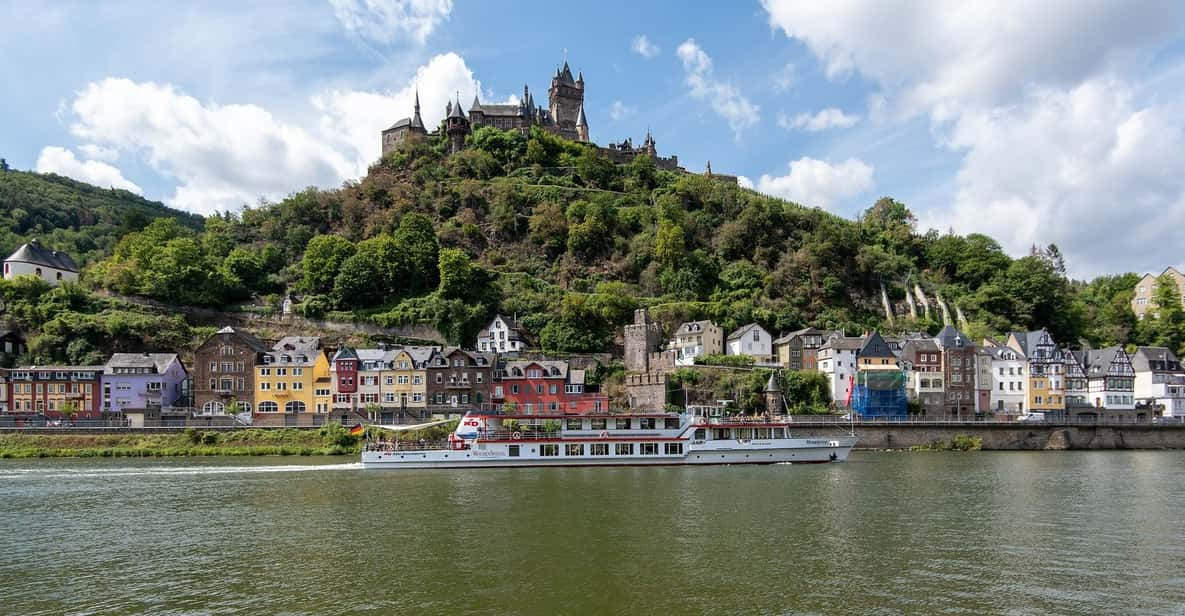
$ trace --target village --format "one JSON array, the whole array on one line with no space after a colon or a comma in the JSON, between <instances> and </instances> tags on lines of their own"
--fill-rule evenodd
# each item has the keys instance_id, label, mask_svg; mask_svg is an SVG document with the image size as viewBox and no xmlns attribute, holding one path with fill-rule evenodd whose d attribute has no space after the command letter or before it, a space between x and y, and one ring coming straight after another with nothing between
<instances>
[{"instance_id":1,"label":"village","mask_svg":"<svg viewBox=\"0 0 1185 616\"><path fill-rule=\"evenodd\" d=\"M523 414L577 415L632 411L678 410L690 403L719 406L724 413L744 411L673 381L680 371L768 370L763 398L766 413L786 413L795 406L781 394L776 373L817 373L826 381L832 414L853 419L892 419L1030 421L1102 421L1128 423L1179 421L1185 416L1185 371L1172 350L1161 347L1073 349L1044 329L1010 333L1003 339L973 340L950 323L933 336L921 332L897 336L806 328L776 335L754 322L727 333L708 319L663 325L644 308L622 330L624 357L550 357L538 351L533 334L512 318L497 314L467 347L439 345L383 345L372 348L330 347L318 336L289 336L266 342L244 328L223 327L197 347L187 365L178 349L112 354L104 365L26 365L0 370L0 411L8 424L115 422L134 426L210 424L300 427L354 422L405 423L458 416L467 410L505 410ZM4 277L36 276L52 286L78 279L72 258L31 241L4 261ZM614 403L600 381L611 365L623 366L625 396ZM19 331L0 331L0 350L19 357L24 343ZM1143 279L1132 302L1134 310L1146 305L1150 277Z\"/></svg>"}]
</instances>

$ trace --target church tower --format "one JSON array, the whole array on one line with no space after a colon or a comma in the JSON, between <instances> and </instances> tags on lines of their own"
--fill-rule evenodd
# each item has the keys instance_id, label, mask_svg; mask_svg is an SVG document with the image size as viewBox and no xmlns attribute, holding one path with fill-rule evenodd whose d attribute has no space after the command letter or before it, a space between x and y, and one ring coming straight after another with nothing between
<instances>
[{"instance_id":1,"label":"church tower","mask_svg":"<svg viewBox=\"0 0 1185 616\"><path fill-rule=\"evenodd\" d=\"M584 100L584 82L582 72L578 78L574 79L566 60L562 68L557 70L548 91L550 115L561 136L574 140L578 139L576 127L577 119Z\"/></svg>"},{"instance_id":2,"label":"church tower","mask_svg":"<svg viewBox=\"0 0 1185 616\"><path fill-rule=\"evenodd\" d=\"M456 104L450 104L448 107L448 114L446 120L446 132L449 144L449 154L454 154L463 150L465 145L465 139L470 131L470 124L464 113L458 96Z\"/></svg>"}]
</instances>

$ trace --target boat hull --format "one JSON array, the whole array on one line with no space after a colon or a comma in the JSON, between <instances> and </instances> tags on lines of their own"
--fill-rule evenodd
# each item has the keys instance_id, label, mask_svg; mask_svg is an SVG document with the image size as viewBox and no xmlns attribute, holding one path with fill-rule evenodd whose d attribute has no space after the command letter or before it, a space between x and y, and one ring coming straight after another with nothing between
<instances>
[{"instance_id":1,"label":"boat hull","mask_svg":"<svg viewBox=\"0 0 1185 616\"><path fill-rule=\"evenodd\" d=\"M362 455L362 466L367 469L483 468L606 466L650 466L809 463L841 462L846 460L857 440L853 435L825 439L780 439L760 442L710 441L699 446L693 444L681 455L574 456L539 457L535 456L508 457L499 449L479 450L365 451Z\"/></svg>"}]
</instances>

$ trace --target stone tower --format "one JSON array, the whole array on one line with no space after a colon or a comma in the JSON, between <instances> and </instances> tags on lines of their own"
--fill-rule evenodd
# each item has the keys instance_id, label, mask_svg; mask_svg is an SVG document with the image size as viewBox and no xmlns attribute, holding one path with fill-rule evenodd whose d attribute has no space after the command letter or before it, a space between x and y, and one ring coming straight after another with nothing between
<instances>
[{"instance_id":1,"label":"stone tower","mask_svg":"<svg viewBox=\"0 0 1185 616\"><path fill-rule=\"evenodd\" d=\"M777 371L772 371L765 387L764 392L765 404L766 412L772 415L782 414L783 408L783 399L781 390L777 382Z\"/></svg>"},{"instance_id":2,"label":"stone tower","mask_svg":"<svg viewBox=\"0 0 1185 616\"><path fill-rule=\"evenodd\" d=\"M465 138L469 131L469 121L461 107L459 96L455 104L449 104L448 109L448 114L446 120L446 133L448 138L450 154L455 154L463 150L465 146Z\"/></svg>"},{"instance_id":3,"label":"stone tower","mask_svg":"<svg viewBox=\"0 0 1185 616\"><path fill-rule=\"evenodd\" d=\"M557 69L548 91L550 114L560 135L570 139L577 140L578 136L576 128L577 118L583 105L584 93L584 82L582 73L575 80L566 61L561 69Z\"/></svg>"},{"instance_id":4,"label":"stone tower","mask_svg":"<svg viewBox=\"0 0 1185 616\"><path fill-rule=\"evenodd\" d=\"M649 313L645 308L635 310L634 324L624 326L625 350L625 362L626 370L630 372L649 372L649 354L659 346L661 340L661 333L659 324L651 320Z\"/></svg>"},{"instance_id":5,"label":"stone tower","mask_svg":"<svg viewBox=\"0 0 1185 616\"><path fill-rule=\"evenodd\" d=\"M575 127L576 129L578 140L584 142L590 142L589 132L583 104L581 104L577 118Z\"/></svg>"}]
</instances>

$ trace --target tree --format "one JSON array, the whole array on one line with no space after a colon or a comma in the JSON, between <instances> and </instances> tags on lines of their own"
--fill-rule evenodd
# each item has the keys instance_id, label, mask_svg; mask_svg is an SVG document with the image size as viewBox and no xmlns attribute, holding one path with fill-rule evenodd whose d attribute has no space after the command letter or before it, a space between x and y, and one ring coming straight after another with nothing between
<instances>
[{"instance_id":1,"label":"tree","mask_svg":"<svg viewBox=\"0 0 1185 616\"><path fill-rule=\"evenodd\" d=\"M303 276L301 286L305 291L315 293L330 293L333 289L335 280L344 262L356 253L356 245L342 236L330 234L317 236L309 241L301 261Z\"/></svg>"},{"instance_id":2,"label":"tree","mask_svg":"<svg viewBox=\"0 0 1185 616\"><path fill-rule=\"evenodd\" d=\"M438 289L440 296L447 299L459 299L473 296L474 290L472 286L475 281L474 268L469 256L463 251L459 249L446 248L441 250L439 254L439 267L440 281Z\"/></svg>"},{"instance_id":3,"label":"tree","mask_svg":"<svg viewBox=\"0 0 1185 616\"><path fill-rule=\"evenodd\" d=\"M548 254L554 256L563 251L567 244L568 225L566 217L562 207L558 203L547 201L535 207L534 212L528 219L529 237L536 244L544 248Z\"/></svg>"},{"instance_id":4,"label":"tree","mask_svg":"<svg viewBox=\"0 0 1185 616\"><path fill-rule=\"evenodd\" d=\"M385 277L372 251L356 253L345 260L339 268L333 284L333 294L335 302L339 309L347 310L352 308L367 307L380 303L384 297L384 287L382 283Z\"/></svg>"},{"instance_id":5,"label":"tree","mask_svg":"<svg viewBox=\"0 0 1185 616\"><path fill-rule=\"evenodd\" d=\"M422 214L412 213L402 218L394 238L405 255L408 266L408 288L415 292L434 288L438 281L437 265L440 247L431 220Z\"/></svg>"},{"instance_id":6,"label":"tree","mask_svg":"<svg viewBox=\"0 0 1185 616\"><path fill-rule=\"evenodd\" d=\"M685 255L686 249L683 229L679 225L660 219L655 239L654 258L661 265L667 267L677 265Z\"/></svg>"}]
</instances>

